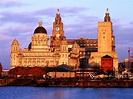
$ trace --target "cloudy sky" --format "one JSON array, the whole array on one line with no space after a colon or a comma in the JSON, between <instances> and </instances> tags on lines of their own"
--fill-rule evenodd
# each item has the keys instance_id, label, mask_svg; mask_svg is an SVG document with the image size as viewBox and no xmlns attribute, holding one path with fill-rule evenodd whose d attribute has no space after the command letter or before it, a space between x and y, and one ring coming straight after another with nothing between
<instances>
[{"instance_id":1,"label":"cloudy sky","mask_svg":"<svg viewBox=\"0 0 133 99\"><path fill-rule=\"evenodd\" d=\"M65 36L68 38L73 38L75 39L81 37L87 37L90 39L97 39L97 26L98 21L103 21L104 16L107 8L109 8L110 15L111 17L111 21L113 22L113 26L114 34L116 38L116 51L118 52L119 56L119 61L120 61L128 57L127 49L130 47L131 50L133 50L133 13L132 14L133 6L133 1L131 0L119 0L0 0L0 61L2 64L4 69L9 69L10 67L10 53L11 45L12 41L16 38L19 42L22 49L27 47L30 41L33 34L34 29L38 26L38 22L41 21L43 22L43 26L47 29L49 37L50 35L51 37L52 30L52 26L56 13L57 9L61 9L60 10L61 15L64 26Z\"/></svg>"}]
</instances>

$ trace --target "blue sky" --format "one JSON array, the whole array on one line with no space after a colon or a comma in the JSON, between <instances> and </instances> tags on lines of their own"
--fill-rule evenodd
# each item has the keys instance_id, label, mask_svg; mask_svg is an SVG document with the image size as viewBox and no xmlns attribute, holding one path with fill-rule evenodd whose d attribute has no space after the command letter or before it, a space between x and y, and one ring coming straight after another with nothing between
<instances>
[{"instance_id":1,"label":"blue sky","mask_svg":"<svg viewBox=\"0 0 133 99\"><path fill-rule=\"evenodd\" d=\"M133 1L131 0L78 0L0 0L0 61L2 64L4 69L9 69L10 67L10 53L11 45L12 41L16 38L19 42L22 49L27 47L30 41L33 34L34 29L38 26L38 22L42 20L44 26L48 32L48 35L51 36L53 23L56 13L57 9L60 9L61 16L64 24L65 37L66 35L67 39L71 38L75 39L81 37L87 37L90 39L97 39L97 26L99 21L103 21L104 16L107 8L109 8L110 16L111 16L111 20L113 23L113 27L114 33L116 40L116 51L118 52L119 56L119 61L124 59L128 57L128 53L127 52L128 48L133 49L133 40L132 36L133 32L133 12L132 14L133 6Z\"/></svg>"}]
</instances>

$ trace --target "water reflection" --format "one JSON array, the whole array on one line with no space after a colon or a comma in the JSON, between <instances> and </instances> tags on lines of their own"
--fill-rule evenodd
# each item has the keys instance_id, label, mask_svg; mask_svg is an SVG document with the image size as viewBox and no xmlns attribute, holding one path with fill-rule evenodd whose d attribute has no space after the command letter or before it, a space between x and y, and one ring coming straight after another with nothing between
<instances>
[{"instance_id":1,"label":"water reflection","mask_svg":"<svg viewBox=\"0 0 133 99\"><path fill-rule=\"evenodd\" d=\"M1 87L0 90L0 99L133 99L133 89L131 88L53 88L37 87Z\"/></svg>"},{"instance_id":2,"label":"water reflection","mask_svg":"<svg viewBox=\"0 0 133 99\"><path fill-rule=\"evenodd\" d=\"M63 99L64 96L65 98L65 94L61 91L58 91L54 93L54 97L58 99Z\"/></svg>"}]
</instances>

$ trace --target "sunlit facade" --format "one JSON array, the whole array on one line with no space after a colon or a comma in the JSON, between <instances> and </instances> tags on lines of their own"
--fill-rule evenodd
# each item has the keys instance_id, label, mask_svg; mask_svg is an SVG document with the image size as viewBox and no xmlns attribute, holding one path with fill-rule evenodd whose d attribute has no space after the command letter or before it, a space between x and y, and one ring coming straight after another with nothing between
<instances>
[{"instance_id":1,"label":"sunlit facade","mask_svg":"<svg viewBox=\"0 0 133 99\"><path fill-rule=\"evenodd\" d=\"M116 51L115 53L115 37L113 33L113 22L112 24L111 19L107 8L107 12L105 14L104 21L102 22L98 22L98 52L92 52L91 55L89 59L90 64L93 63L95 63L100 66L103 67L103 65L107 67L106 68L111 65L113 66L111 66L112 70L113 70L117 71L118 69L118 55ZM102 58L104 57L107 56L106 59L107 61L103 61L103 64L102 62ZM108 61L109 58L110 61Z\"/></svg>"},{"instance_id":2,"label":"sunlit facade","mask_svg":"<svg viewBox=\"0 0 133 99\"><path fill-rule=\"evenodd\" d=\"M113 65L117 68L116 64L118 63L118 57L116 52L115 51L115 36L113 35L112 24L112 23L109 18L110 18L109 14L107 11L105 17L104 22L99 22L98 25L98 39L79 38L75 39L67 39L65 36L62 19L60 13L58 9L56 15L54 23L53 24L52 36L49 36L46 29L43 27L42 22L39 22L39 26L35 29L30 43L29 42L28 48L24 48L24 50L21 49L18 40L14 39L14 40L11 45L11 68L14 68L18 66L27 67L32 67L36 66L41 67L54 67L62 64L66 64L75 68L79 68L80 66L87 65L89 64L93 66L94 64L99 63L100 65L101 59L102 57L106 55L113 57L113 61L114 61Z\"/></svg>"}]
</instances>

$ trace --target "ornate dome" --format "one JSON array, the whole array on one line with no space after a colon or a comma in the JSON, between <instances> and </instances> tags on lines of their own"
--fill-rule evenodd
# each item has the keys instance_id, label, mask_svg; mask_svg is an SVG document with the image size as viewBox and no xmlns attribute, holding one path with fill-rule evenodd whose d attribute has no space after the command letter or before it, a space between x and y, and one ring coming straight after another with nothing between
<instances>
[{"instance_id":1,"label":"ornate dome","mask_svg":"<svg viewBox=\"0 0 133 99\"><path fill-rule=\"evenodd\" d=\"M42 26L42 22L39 22L39 26L34 30L34 34L40 33L44 33L47 34L47 33L46 29Z\"/></svg>"}]
</instances>

